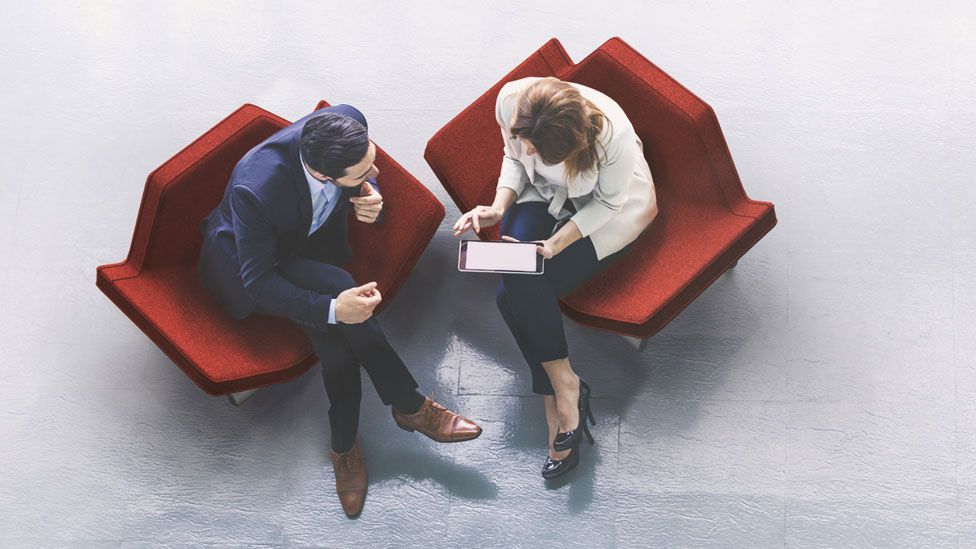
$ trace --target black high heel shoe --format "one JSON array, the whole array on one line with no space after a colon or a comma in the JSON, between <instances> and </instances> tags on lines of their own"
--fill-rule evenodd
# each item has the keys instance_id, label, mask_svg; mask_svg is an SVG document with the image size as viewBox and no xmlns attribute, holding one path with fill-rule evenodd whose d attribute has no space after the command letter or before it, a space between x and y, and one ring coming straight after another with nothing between
<instances>
[{"instance_id":1,"label":"black high heel shoe","mask_svg":"<svg viewBox=\"0 0 976 549\"><path fill-rule=\"evenodd\" d=\"M564 474L575 468L579 464L580 458L579 459L580 451L578 443L563 460L554 460L548 455L542 469L542 476L546 479L551 479Z\"/></svg>"},{"instance_id":2,"label":"black high heel shoe","mask_svg":"<svg viewBox=\"0 0 976 549\"><path fill-rule=\"evenodd\" d=\"M589 399L591 392L590 387L580 378L579 398L578 402L579 414L579 419L577 428L566 432L558 432L554 440L553 446L556 451L563 451L579 445L581 437L581 431L585 434L590 444L594 444L594 440L586 423L586 419L589 419L590 424L595 426L595 420L590 408Z\"/></svg>"}]
</instances>

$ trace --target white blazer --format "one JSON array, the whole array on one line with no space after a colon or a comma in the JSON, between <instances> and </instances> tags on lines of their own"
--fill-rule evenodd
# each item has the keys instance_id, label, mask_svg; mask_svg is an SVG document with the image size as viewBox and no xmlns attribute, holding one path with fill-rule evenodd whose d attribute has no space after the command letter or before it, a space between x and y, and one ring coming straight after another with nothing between
<instances>
[{"instance_id":1,"label":"white blazer","mask_svg":"<svg viewBox=\"0 0 976 549\"><path fill-rule=\"evenodd\" d=\"M517 203L536 201L549 203L549 213L558 219L570 218L578 227L583 237L590 236L599 260L619 250L637 238L658 214L658 208L651 172L643 153L643 146L628 118L616 102L601 92L580 84L572 83L584 97L600 108L609 120L598 138L606 151L598 147L599 163L597 172L582 175L567 185L564 162L554 166L546 166L537 155L527 155L519 139L510 137L510 126L518 93L541 77L528 77L506 83L500 90L496 102L496 116L504 141L504 157L497 188L508 187L518 195ZM568 197L577 211L569 218L571 212L563 207Z\"/></svg>"}]
</instances>

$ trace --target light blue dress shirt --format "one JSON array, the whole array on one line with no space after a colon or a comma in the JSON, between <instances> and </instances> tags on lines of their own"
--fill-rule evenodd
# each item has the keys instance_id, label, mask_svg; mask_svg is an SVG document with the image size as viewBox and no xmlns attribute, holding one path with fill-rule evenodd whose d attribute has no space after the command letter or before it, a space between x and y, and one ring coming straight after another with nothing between
<instances>
[{"instance_id":1,"label":"light blue dress shirt","mask_svg":"<svg viewBox=\"0 0 976 549\"><path fill-rule=\"evenodd\" d=\"M308 235L310 235L315 232L324 223L336 206L337 200L335 200L339 190L335 184L321 181L312 176L306 167L304 161L301 160L308 184L312 201L312 219ZM336 299L332 299L330 305L329 312L328 323L333 324L337 323L335 316Z\"/></svg>"}]
</instances>

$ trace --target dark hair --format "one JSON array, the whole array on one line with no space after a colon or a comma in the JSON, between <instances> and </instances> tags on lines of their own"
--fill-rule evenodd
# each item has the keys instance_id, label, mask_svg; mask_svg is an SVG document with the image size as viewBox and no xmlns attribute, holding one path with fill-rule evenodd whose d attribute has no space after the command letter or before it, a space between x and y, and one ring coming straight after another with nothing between
<instances>
[{"instance_id":1,"label":"dark hair","mask_svg":"<svg viewBox=\"0 0 976 549\"><path fill-rule=\"evenodd\" d=\"M309 119L303 127L300 140L300 149L303 161L312 169L330 178L337 179L344 175L347 168L360 162L366 155L369 145L368 133L365 127L352 117L333 112L329 112Z\"/></svg>"}]
</instances>

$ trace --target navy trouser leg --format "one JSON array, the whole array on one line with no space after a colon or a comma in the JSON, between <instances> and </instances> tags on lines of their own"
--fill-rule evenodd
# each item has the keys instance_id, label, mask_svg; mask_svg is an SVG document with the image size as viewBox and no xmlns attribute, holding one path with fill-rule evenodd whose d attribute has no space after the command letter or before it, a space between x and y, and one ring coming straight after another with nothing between
<instances>
[{"instance_id":1,"label":"navy trouser leg","mask_svg":"<svg viewBox=\"0 0 976 549\"><path fill-rule=\"evenodd\" d=\"M539 361L532 358L533 350L529 345L528 340L521 331L508 302L508 298L502 281L499 285L496 295L496 302L504 320L515 338L517 344L530 369L532 382L532 389L535 394L553 395L554 391L547 374Z\"/></svg>"},{"instance_id":2,"label":"navy trouser leg","mask_svg":"<svg viewBox=\"0 0 976 549\"><path fill-rule=\"evenodd\" d=\"M323 378L330 401L330 421L335 450L341 451L351 446L358 426L361 392L360 365L365 369L382 401L389 406L400 395L413 392L418 385L406 366L387 340L376 318L372 317L360 324L337 323L322 330L299 325L309 338L322 366ZM336 296L343 291L357 285L348 272L334 265L297 256L279 265L279 274L299 287ZM254 312L273 314L259 307Z\"/></svg>"},{"instance_id":3,"label":"navy trouser leg","mask_svg":"<svg viewBox=\"0 0 976 549\"><path fill-rule=\"evenodd\" d=\"M533 391L537 394L555 394L542 363L568 357L568 351L558 299L568 294L623 256L629 250L629 246L601 260L597 260L591 239L587 237L577 241L552 258L545 261L544 273L540 275L520 274L503 274L496 297L497 304L531 370ZM547 212L548 204L539 201L512 205L501 222L500 233L521 240L544 240L550 236L557 220Z\"/></svg>"}]
</instances>

